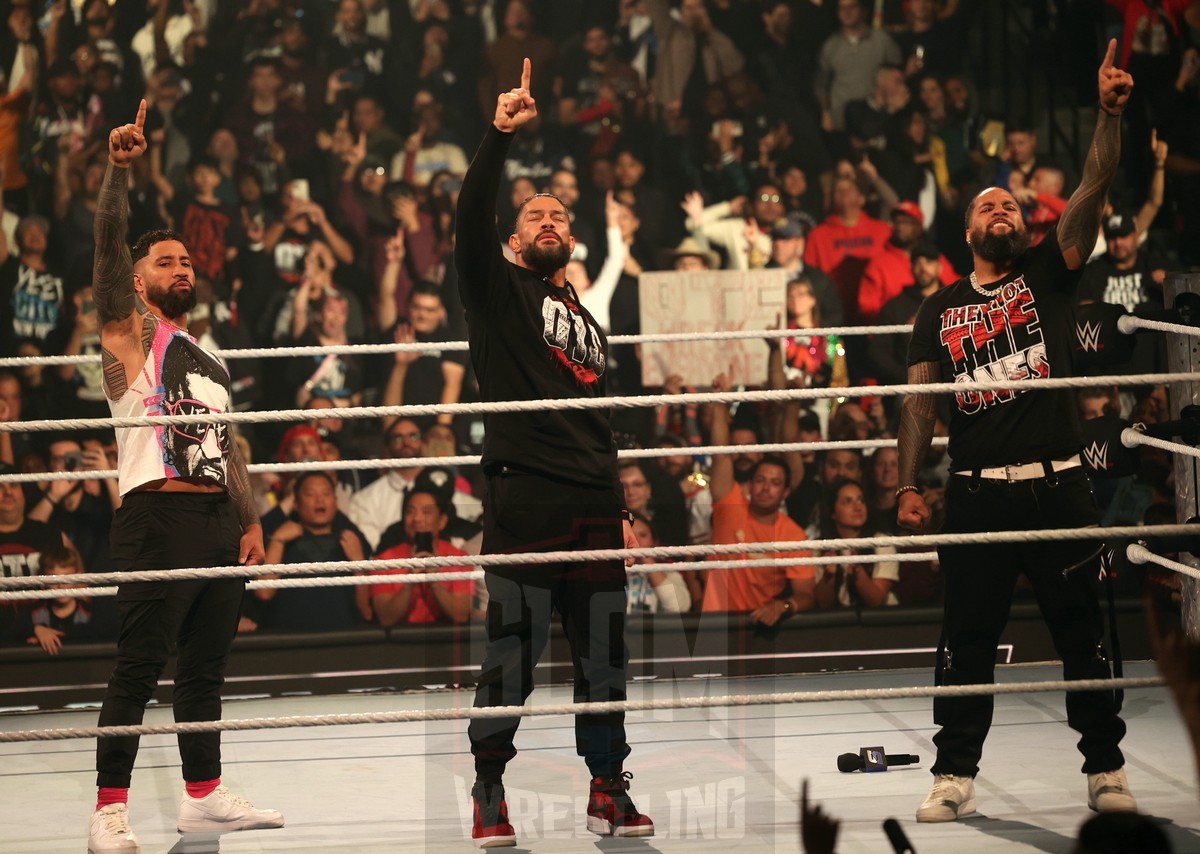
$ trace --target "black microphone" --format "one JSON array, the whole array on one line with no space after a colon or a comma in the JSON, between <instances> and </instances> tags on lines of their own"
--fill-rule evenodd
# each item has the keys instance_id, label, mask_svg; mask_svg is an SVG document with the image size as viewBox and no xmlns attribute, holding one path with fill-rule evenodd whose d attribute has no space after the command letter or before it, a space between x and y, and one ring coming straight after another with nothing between
<instances>
[{"instance_id":1,"label":"black microphone","mask_svg":"<svg viewBox=\"0 0 1200 854\"><path fill-rule=\"evenodd\" d=\"M916 850L903 831L898 821L892 817L883 822L882 826L895 854L916 854Z\"/></svg>"},{"instance_id":2,"label":"black microphone","mask_svg":"<svg viewBox=\"0 0 1200 854\"><path fill-rule=\"evenodd\" d=\"M843 773L849 773L862 770L870 765L872 770L886 770L888 766L918 764L920 756L907 754L883 755L881 749L873 748L865 748L862 750L871 752L878 751L878 758L873 762L864 758L862 754L846 753L839 755L837 759L838 770Z\"/></svg>"}]
</instances>

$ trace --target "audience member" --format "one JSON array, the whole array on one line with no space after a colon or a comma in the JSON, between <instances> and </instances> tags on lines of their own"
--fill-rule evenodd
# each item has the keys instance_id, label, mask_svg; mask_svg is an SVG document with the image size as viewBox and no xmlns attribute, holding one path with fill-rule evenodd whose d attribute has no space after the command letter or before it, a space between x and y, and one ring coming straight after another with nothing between
<instances>
[{"instance_id":1,"label":"audience member","mask_svg":"<svg viewBox=\"0 0 1200 854\"><path fill-rule=\"evenodd\" d=\"M49 523L28 519L25 514L25 496L20 484L4 480L0 485L0 571L4 577L25 577L39 574L40 556L50 549L61 546L73 549L73 545L63 532ZM12 474L15 470L10 466L0 463L0 474Z\"/></svg>"},{"instance_id":2,"label":"audience member","mask_svg":"<svg viewBox=\"0 0 1200 854\"><path fill-rule=\"evenodd\" d=\"M759 455L739 482L736 476L735 462L731 454L714 455L710 483L713 501L713 544L799 541L807 538L803 530L780 511L797 475L782 457ZM747 612L754 621L771 627L788 614L810 609L813 603L813 569L802 562L808 552L772 553L779 561L773 566L707 571L702 611ZM711 404L711 438L714 444L727 444L730 440L729 407L725 404ZM713 381L714 390L727 389L728 379L722 375ZM740 555L720 555L723 560L749 559L759 555L752 553Z\"/></svg>"},{"instance_id":3,"label":"audience member","mask_svg":"<svg viewBox=\"0 0 1200 854\"><path fill-rule=\"evenodd\" d=\"M412 583L389 583L382 580L369 587L370 602L380 624L386 628L399 624L422 624L444 622L459 624L468 622L475 583L471 580ZM377 554L377 560L465 556L465 552L443 539L442 534L452 510L449 504L440 502L432 492L415 489L406 494L403 511L403 523L406 540ZM441 572L470 572L472 567L439 567L434 569L404 568L372 570L373 575L404 575L428 571Z\"/></svg>"},{"instance_id":4,"label":"audience member","mask_svg":"<svg viewBox=\"0 0 1200 854\"><path fill-rule=\"evenodd\" d=\"M861 319L858 303L859 288L863 273L870 259L881 250L891 235L891 228L885 223L870 216L863 210L866 200L855 179L840 176L834 183L831 214L809 234L804 257L805 263L816 267L828 275L836 284L843 308L845 322L855 324ZM838 0L843 3L857 0Z\"/></svg>"},{"instance_id":5,"label":"audience member","mask_svg":"<svg viewBox=\"0 0 1200 854\"><path fill-rule=\"evenodd\" d=\"M279 525L269 536L265 562L269 564L290 564L332 561L362 561L370 551L368 545L353 528L336 529L334 523L337 507L334 480L325 472L304 472L295 479L295 509L288 520ZM262 588L254 590L254 597L265 605L256 621L261 629L277 631L328 631L348 628L371 616L364 587L339 586L311 588Z\"/></svg>"},{"instance_id":6,"label":"audience member","mask_svg":"<svg viewBox=\"0 0 1200 854\"><path fill-rule=\"evenodd\" d=\"M36 503L27 509L27 520L49 523L67 536L78 553L83 572L108 572L114 569L109 548L109 535L114 513L121 502L115 478L100 480L54 480L46 482ZM66 436L50 442L46 451L50 472L96 472L115 468L115 461L108 458L101 443L94 439L79 441Z\"/></svg>"},{"instance_id":7,"label":"audience member","mask_svg":"<svg viewBox=\"0 0 1200 854\"><path fill-rule=\"evenodd\" d=\"M911 250L911 283L884 304L875 319L876 324L883 326L911 324L922 301L943 286L942 274L943 266L942 256L931 243L921 243ZM884 334L872 335L869 352L872 369L877 380L884 384L899 384L907 382L907 351L911 333Z\"/></svg>"},{"instance_id":8,"label":"audience member","mask_svg":"<svg viewBox=\"0 0 1200 854\"><path fill-rule=\"evenodd\" d=\"M693 603L688 584L680 571L669 569L670 563L660 564L655 557L640 557L635 559L634 567L662 566L662 569L643 572L630 572L627 587L627 613L678 613L690 611ZM634 518L632 526L640 548L652 548L659 545L651 519L633 510ZM694 571L688 575L697 575Z\"/></svg>"},{"instance_id":9,"label":"audience member","mask_svg":"<svg viewBox=\"0 0 1200 854\"><path fill-rule=\"evenodd\" d=\"M895 561L868 563L854 559L865 554L886 555L895 553L895 546L879 546L872 549L841 549L830 552L846 558L844 563L815 566L814 600L817 608L826 609L841 607L875 607L898 604L891 588L899 578L899 563ZM822 514L822 539L870 537L876 535L869 525L869 511L862 486L854 480L837 480L825 492L825 503Z\"/></svg>"},{"instance_id":10,"label":"audience member","mask_svg":"<svg viewBox=\"0 0 1200 854\"><path fill-rule=\"evenodd\" d=\"M92 600L86 597L61 596L53 599L35 600L16 610L15 619L5 638L9 643L36 645L52 656L59 653L64 645L97 641L111 641L115 639L115 627L103 599ZM64 545L47 548L41 555L40 574L50 576L70 576L84 572L78 554ZM60 586L71 587L71 582L67 581Z\"/></svg>"},{"instance_id":11,"label":"audience member","mask_svg":"<svg viewBox=\"0 0 1200 854\"><path fill-rule=\"evenodd\" d=\"M899 65L901 58L899 48L888 34L871 26L866 5L862 0L836 0L839 30L827 38L820 51L816 84L816 97L821 109L821 126L827 132L844 130L844 108L851 101L868 97L872 90L877 69L885 63Z\"/></svg>"}]
</instances>

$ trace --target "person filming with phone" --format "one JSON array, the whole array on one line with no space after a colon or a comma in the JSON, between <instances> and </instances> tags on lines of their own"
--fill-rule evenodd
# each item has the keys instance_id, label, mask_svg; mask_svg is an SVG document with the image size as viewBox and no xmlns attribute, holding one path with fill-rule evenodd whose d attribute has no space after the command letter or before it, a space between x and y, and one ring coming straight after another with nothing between
<instances>
[{"instance_id":1,"label":"person filming with phone","mask_svg":"<svg viewBox=\"0 0 1200 854\"><path fill-rule=\"evenodd\" d=\"M382 581L369 587L370 601L381 626L385 628L404 623L415 624L446 622L461 624L469 619L475 581L465 577L462 581L440 581L413 584ZM430 491L414 488L404 497L403 524L406 541L379 553L376 558L382 560L415 558L465 556L464 552L441 537L451 515L451 508ZM380 569L374 575L422 573L427 570L419 568ZM436 568L437 572L471 571L471 566Z\"/></svg>"},{"instance_id":2,"label":"person filming with phone","mask_svg":"<svg viewBox=\"0 0 1200 854\"><path fill-rule=\"evenodd\" d=\"M85 572L104 572L114 570L110 552L109 534L114 512L121 502L115 479L99 480L53 480L42 483L40 496L29 508L27 517L35 521L49 523L67 535L79 553ZM102 445L97 439L78 440L66 437L51 442L47 448L48 468L51 472L86 471L103 471L111 468Z\"/></svg>"}]
</instances>

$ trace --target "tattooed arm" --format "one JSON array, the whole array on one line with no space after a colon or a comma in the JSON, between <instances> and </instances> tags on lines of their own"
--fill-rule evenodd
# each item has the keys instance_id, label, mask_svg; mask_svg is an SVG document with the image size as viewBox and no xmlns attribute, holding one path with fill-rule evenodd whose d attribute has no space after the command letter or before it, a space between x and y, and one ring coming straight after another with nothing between
<instances>
[{"instance_id":1,"label":"tattooed arm","mask_svg":"<svg viewBox=\"0 0 1200 854\"><path fill-rule=\"evenodd\" d=\"M120 343L121 338L132 338L135 332L133 318L140 305L134 289L132 261L126 240L128 199L128 177L130 164L146 150L146 142L143 131L147 103L142 100L135 122L113 129L109 137L109 162L100 191L94 221L94 242L93 296L101 329L103 381L107 394L115 400L123 396L127 388L127 371L119 353L125 349Z\"/></svg>"},{"instance_id":2,"label":"tattooed arm","mask_svg":"<svg viewBox=\"0 0 1200 854\"><path fill-rule=\"evenodd\" d=\"M94 219L95 256L93 278L93 292L101 326L123 321L133 315L136 305L131 257L126 241L128 200L128 177L130 164L146 150L146 141L143 131L147 105L143 99L134 123L112 129L109 138L109 162L99 194L97 210Z\"/></svg>"},{"instance_id":3,"label":"tattooed arm","mask_svg":"<svg viewBox=\"0 0 1200 854\"><path fill-rule=\"evenodd\" d=\"M916 485L917 476L930 448L936 417L936 395L932 393L907 394L903 403L900 421L898 442L899 464L899 483L901 487ZM918 492L909 490L901 494L898 501L898 524L905 528L920 530L927 524L931 512ZM913 384L935 383L941 381L940 365L936 362L919 362L908 367L908 383Z\"/></svg>"},{"instance_id":4,"label":"tattooed arm","mask_svg":"<svg viewBox=\"0 0 1200 854\"><path fill-rule=\"evenodd\" d=\"M116 166L109 162L99 193L98 205L94 220L95 249L93 275L93 295L101 325L127 320L135 311L135 297L131 256L126 240L129 168Z\"/></svg>"},{"instance_id":5,"label":"tattooed arm","mask_svg":"<svg viewBox=\"0 0 1200 854\"><path fill-rule=\"evenodd\" d=\"M1057 227L1058 239L1066 266L1073 271L1081 268L1091 254L1098 232L1108 189L1116 172L1120 155L1120 115L1133 89L1133 79L1127 72L1112 65L1117 43L1112 39L1098 73L1099 111L1094 135L1088 150L1080 183L1068 202Z\"/></svg>"},{"instance_id":6,"label":"tattooed arm","mask_svg":"<svg viewBox=\"0 0 1200 854\"><path fill-rule=\"evenodd\" d=\"M232 440L228 460L228 494L237 509L243 532L240 543L239 554L239 563L245 565L256 565L264 563L265 557L260 520L256 506L250 476L236 440Z\"/></svg>"}]
</instances>

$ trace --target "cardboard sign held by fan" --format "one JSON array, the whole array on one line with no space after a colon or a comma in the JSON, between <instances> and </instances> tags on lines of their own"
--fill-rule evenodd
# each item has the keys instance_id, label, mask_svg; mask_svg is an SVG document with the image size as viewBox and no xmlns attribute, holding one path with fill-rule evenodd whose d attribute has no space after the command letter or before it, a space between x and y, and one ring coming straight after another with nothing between
<instances>
[{"instance_id":1,"label":"cardboard sign held by fan","mask_svg":"<svg viewBox=\"0 0 1200 854\"><path fill-rule=\"evenodd\" d=\"M778 269L749 271L655 272L642 274L639 281L641 333L686 333L743 330L767 330L786 317L786 272ZM641 345L642 382L648 387L659 387L671 374L678 374L686 385L707 388L717 374L731 370L738 381L753 386L766 385L768 350L762 337L744 339L645 343Z\"/></svg>"}]
</instances>

